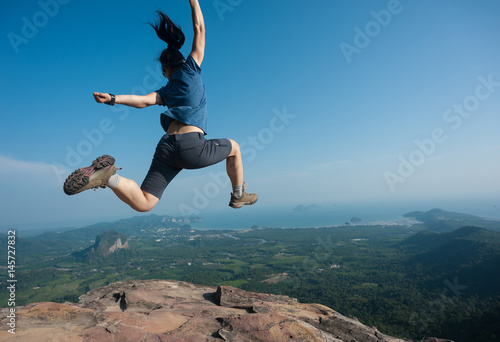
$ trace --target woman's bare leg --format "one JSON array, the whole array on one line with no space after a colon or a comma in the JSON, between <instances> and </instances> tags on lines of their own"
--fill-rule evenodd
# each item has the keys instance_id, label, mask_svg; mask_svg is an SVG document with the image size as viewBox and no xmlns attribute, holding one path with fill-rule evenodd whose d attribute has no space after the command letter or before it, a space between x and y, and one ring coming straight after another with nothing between
<instances>
[{"instance_id":1,"label":"woman's bare leg","mask_svg":"<svg viewBox=\"0 0 500 342\"><path fill-rule=\"evenodd\" d=\"M229 155L226 160L226 167L227 173L230 179L233 186L238 185L243 185L243 166L241 153L240 148L238 143L231 139L228 139L231 141L232 147L231 153Z\"/></svg>"},{"instance_id":2,"label":"woman's bare leg","mask_svg":"<svg viewBox=\"0 0 500 342\"><path fill-rule=\"evenodd\" d=\"M246 193L243 184L243 169L242 158L240 148L238 144L234 141L230 139L232 145L232 149L230 154L226 160L226 165L227 173L230 179L233 186L233 191L229 205L234 208L240 208L244 205L251 205L257 202L258 198L257 194L250 194ZM240 193L237 196L236 191Z\"/></svg>"},{"instance_id":3,"label":"woman's bare leg","mask_svg":"<svg viewBox=\"0 0 500 342\"><path fill-rule=\"evenodd\" d=\"M112 190L122 201L126 203L135 210L141 212L145 212L149 211L158 203L159 199L153 195L150 194L142 190L135 181L120 176L120 182L118 186Z\"/></svg>"}]
</instances>

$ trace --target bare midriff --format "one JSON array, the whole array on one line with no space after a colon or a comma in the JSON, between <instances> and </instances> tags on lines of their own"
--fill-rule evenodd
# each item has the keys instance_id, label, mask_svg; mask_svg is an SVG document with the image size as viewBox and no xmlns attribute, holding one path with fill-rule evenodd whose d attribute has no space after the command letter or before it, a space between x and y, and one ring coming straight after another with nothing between
<instances>
[{"instance_id":1,"label":"bare midriff","mask_svg":"<svg viewBox=\"0 0 500 342\"><path fill-rule=\"evenodd\" d=\"M198 127L186 124L176 120L175 120L170 123L167 133L168 135L181 134L196 132L204 133L202 129Z\"/></svg>"}]
</instances>

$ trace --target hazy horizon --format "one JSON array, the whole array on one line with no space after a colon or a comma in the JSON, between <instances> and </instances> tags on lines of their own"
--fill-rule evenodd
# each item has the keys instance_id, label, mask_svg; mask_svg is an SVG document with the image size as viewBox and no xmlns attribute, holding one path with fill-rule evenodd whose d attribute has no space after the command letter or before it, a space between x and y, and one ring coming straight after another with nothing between
<instances>
[{"instance_id":1,"label":"hazy horizon","mask_svg":"<svg viewBox=\"0 0 500 342\"><path fill-rule=\"evenodd\" d=\"M316 203L299 203L295 206L289 206L270 208L257 208L251 211L245 210L234 210L228 207L216 210L205 210L191 213L203 218L203 223L193 225L200 228L239 229L246 229L254 225L281 228L315 227L340 225L356 216L363 220L358 224L369 224L381 222L404 222L403 215L411 211L426 211L437 208L447 211L464 213L480 217L500 220L500 198L492 199L462 201L458 200L424 201L408 201L395 203L379 202L364 203L360 202L345 202L323 205ZM3 233L7 229L35 230L70 229L83 227L99 223L117 221L123 219L129 219L136 216L148 216L152 214L163 216L182 217L171 212L156 209L151 212L145 213L138 213L130 210L128 215L112 215L78 220L56 221L43 221L31 222L27 220L20 220L11 224L0 222L0 229ZM302 206L307 207L314 205L318 208L301 211L294 211L295 207Z\"/></svg>"}]
</instances>

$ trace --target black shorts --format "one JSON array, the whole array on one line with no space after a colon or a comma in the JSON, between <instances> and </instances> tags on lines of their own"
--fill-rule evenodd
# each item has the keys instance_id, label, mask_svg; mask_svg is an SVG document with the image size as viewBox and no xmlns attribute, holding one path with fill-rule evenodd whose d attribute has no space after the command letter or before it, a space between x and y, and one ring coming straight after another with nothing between
<instances>
[{"instance_id":1,"label":"black shorts","mask_svg":"<svg viewBox=\"0 0 500 342\"><path fill-rule=\"evenodd\" d=\"M142 190L153 195L160 199L165 189L175 176L183 169L200 169L220 162L226 159L229 155L232 149L232 145L229 139L216 139L206 140L203 133L196 132L172 135L165 134L158 143L150 168L141 186Z\"/></svg>"}]
</instances>

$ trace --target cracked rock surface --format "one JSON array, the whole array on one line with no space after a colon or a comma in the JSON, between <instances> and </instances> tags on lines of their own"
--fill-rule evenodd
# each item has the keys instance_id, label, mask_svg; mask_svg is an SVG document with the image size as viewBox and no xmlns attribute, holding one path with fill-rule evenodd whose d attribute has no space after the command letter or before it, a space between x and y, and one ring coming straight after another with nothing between
<instances>
[{"instance_id":1,"label":"cracked rock surface","mask_svg":"<svg viewBox=\"0 0 500 342\"><path fill-rule=\"evenodd\" d=\"M113 283L107 286L93 290L81 296L79 304L42 302L16 308L16 335L11 335L3 327L0 331L0 341L86 341L105 342L109 341L158 342L271 342L292 341L315 342L339 342L346 341L355 342L378 341L382 342L405 341L382 334L377 329L365 326L355 319L346 317L327 307L319 304L301 304L291 297L248 292L227 286L211 287L170 280L138 280ZM6 328L8 309L2 309L0 320L1 326Z\"/></svg>"}]
</instances>

